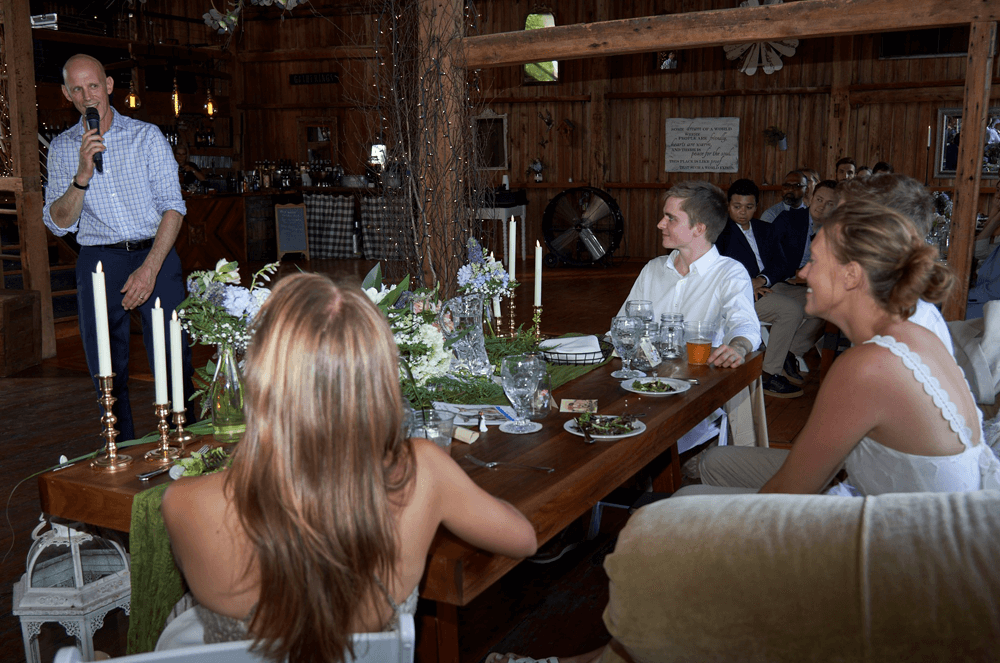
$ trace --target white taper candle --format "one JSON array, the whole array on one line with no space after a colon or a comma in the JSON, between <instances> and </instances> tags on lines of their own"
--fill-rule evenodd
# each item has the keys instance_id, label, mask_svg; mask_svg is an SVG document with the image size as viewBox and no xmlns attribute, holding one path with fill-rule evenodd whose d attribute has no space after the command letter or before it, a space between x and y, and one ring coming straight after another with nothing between
<instances>
[{"instance_id":1,"label":"white taper candle","mask_svg":"<svg viewBox=\"0 0 1000 663\"><path fill-rule=\"evenodd\" d=\"M183 383L182 354L182 327L176 311L174 309L170 323L171 376L171 388L173 411L180 412L185 411L185 405Z\"/></svg>"},{"instance_id":2,"label":"white taper candle","mask_svg":"<svg viewBox=\"0 0 1000 663\"><path fill-rule=\"evenodd\" d=\"M92 280L97 338L99 368L97 373L101 376L110 376L112 372L109 326L107 306L105 277L103 270L102 263L98 262L96 270L92 275Z\"/></svg>"},{"instance_id":3,"label":"white taper candle","mask_svg":"<svg viewBox=\"0 0 1000 663\"><path fill-rule=\"evenodd\" d=\"M163 404L168 402L167 376L164 331L164 317L159 298L157 298L154 307L151 311L154 363L155 404Z\"/></svg>"},{"instance_id":4,"label":"white taper candle","mask_svg":"<svg viewBox=\"0 0 1000 663\"><path fill-rule=\"evenodd\" d=\"M516 236L517 228L515 218L512 216L509 223L508 266L508 270L511 281L515 280L516 241Z\"/></svg>"},{"instance_id":5,"label":"white taper candle","mask_svg":"<svg viewBox=\"0 0 1000 663\"><path fill-rule=\"evenodd\" d=\"M535 257L534 304L537 307L541 306L541 290L542 268L542 248L539 241L536 239Z\"/></svg>"}]
</instances>

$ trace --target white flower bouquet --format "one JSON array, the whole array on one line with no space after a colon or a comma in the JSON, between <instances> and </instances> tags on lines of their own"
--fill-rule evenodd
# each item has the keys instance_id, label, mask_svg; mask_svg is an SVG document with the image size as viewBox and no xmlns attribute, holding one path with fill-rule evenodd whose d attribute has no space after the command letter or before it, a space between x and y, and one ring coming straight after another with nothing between
<instances>
[{"instance_id":1,"label":"white flower bouquet","mask_svg":"<svg viewBox=\"0 0 1000 663\"><path fill-rule=\"evenodd\" d=\"M255 274L250 289L239 285L240 281L238 263L220 259L214 270L195 271L190 274L187 284L189 296L177 307L182 326L194 340L203 344L228 345L239 353L245 350L250 337L249 326L270 292L264 285L279 266L278 262L268 264Z\"/></svg>"},{"instance_id":2,"label":"white flower bouquet","mask_svg":"<svg viewBox=\"0 0 1000 663\"><path fill-rule=\"evenodd\" d=\"M400 283L392 287L383 286L380 265L376 265L364 280L362 287L368 296L385 315L393 333L401 359L400 380L404 393L408 395L411 380L416 387L423 387L429 379L443 376L448 373L451 363L452 353L447 348L444 336L437 323L437 308L430 300L437 299L432 291L413 293L409 292L409 276L405 277ZM422 302L420 306L409 306L412 299Z\"/></svg>"},{"instance_id":3,"label":"white flower bouquet","mask_svg":"<svg viewBox=\"0 0 1000 663\"><path fill-rule=\"evenodd\" d=\"M500 262L495 260L492 255L485 257L481 246L475 238L469 238L468 243L468 251L469 263L461 267L457 272L458 291L464 294L481 294L486 304L496 297L510 296L518 285L517 280L511 280L508 272Z\"/></svg>"}]
</instances>

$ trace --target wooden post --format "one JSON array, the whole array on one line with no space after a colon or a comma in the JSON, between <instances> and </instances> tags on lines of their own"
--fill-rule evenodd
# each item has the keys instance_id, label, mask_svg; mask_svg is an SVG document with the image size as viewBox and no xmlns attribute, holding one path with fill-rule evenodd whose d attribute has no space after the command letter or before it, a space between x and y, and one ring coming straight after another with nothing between
<instances>
[{"instance_id":1,"label":"wooden post","mask_svg":"<svg viewBox=\"0 0 1000 663\"><path fill-rule=\"evenodd\" d=\"M41 299L42 356L48 358L56 355L52 301L47 249L48 239L42 219L43 196L41 187L34 66L34 54L28 2L13 0L2 0L5 65L9 76L7 82L7 106L10 120L11 142L15 180L20 180L14 188L21 248L21 261L25 289L39 291Z\"/></svg>"},{"instance_id":2,"label":"wooden post","mask_svg":"<svg viewBox=\"0 0 1000 663\"><path fill-rule=\"evenodd\" d=\"M588 176L589 186L603 189L607 180L608 170L607 160L609 139L606 123L607 109L606 95L610 88L608 68L608 58L599 56L594 59L592 68L593 82L591 88L590 119L590 141L591 147L590 170ZM597 2L595 8L594 21L607 21L607 2Z\"/></svg>"},{"instance_id":3,"label":"wooden post","mask_svg":"<svg viewBox=\"0 0 1000 663\"><path fill-rule=\"evenodd\" d=\"M419 53L423 59L417 65L422 79L421 92L425 100L417 125L420 167L424 184L418 187L418 195L424 195L424 200L420 202L423 212L418 229L422 235L416 238L419 258L423 267L423 286L431 287L440 282L446 295L455 275L442 272L452 263L454 221L463 217L462 201L466 200L462 190L462 173L458 172L464 153L466 134L472 132L464 124L465 113L461 103L468 95L458 95L458 87L467 85L467 76L459 49L455 47L465 32L464 4L458 0L420 0Z\"/></svg>"},{"instance_id":4,"label":"wooden post","mask_svg":"<svg viewBox=\"0 0 1000 663\"><path fill-rule=\"evenodd\" d=\"M982 166L982 156L985 139L985 126L988 115L997 28L997 22L979 21L971 23L967 63L961 139L958 153L948 262L957 276L957 286L945 304L943 314L946 320L961 320L965 318L968 294L968 279L971 269Z\"/></svg>"},{"instance_id":5,"label":"wooden post","mask_svg":"<svg viewBox=\"0 0 1000 663\"><path fill-rule=\"evenodd\" d=\"M836 161L847 155L848 149L850 106L848 88L851 83L851 74L854 70L853 61L853 37L835 37L832 58L832 82L825 140L827 146L824 164L825 171L821 174L821 179L836 179Z\"/></svg>"}]
</instances>

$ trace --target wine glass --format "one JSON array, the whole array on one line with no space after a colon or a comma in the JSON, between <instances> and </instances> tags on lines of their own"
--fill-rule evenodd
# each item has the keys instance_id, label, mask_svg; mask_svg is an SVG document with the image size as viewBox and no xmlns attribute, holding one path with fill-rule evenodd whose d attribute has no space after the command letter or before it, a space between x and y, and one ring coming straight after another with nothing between
<instances>
[{"instance_id":1,"label":"wine glass","mask_svg":"<svg viewBox=\"0 0 1000 663\"><path fill-rule=\"evenodd\" d=\"M628 300L626 304L626 316L631 317L640 317L645 323L649 323L653 321L654 315L652 301L648 300Z\"/></svg>"},{"instance_id":2,"label":"wine glass","mask_svg":"<svg viewBox=\"0 0 1000 663\"><path fill-rule=\"evenodd\" d=\"M645 328L642 318L626 316L613 317L611 328L611 338L615 349L622 358L623 368L612 373L612 377L623 379L645 377L645 373L631 369L631 361L634 355Z\"/></svg>"},{"instance_id":3,"label":"wine glass","mask_svg":"<svg viewBox=\"0 0 1000 663\"><path fill-rule=\"evenodd\" d=\"M501 363L501 384L504 391L516 412L516 421L506 422L499 427L501 431L514 434L523 434L535 432L542 429L541 424L529 421L527 417L528 405L536 390L541 378L540 363L537 358L525 355L515 355L504 358Z\"/></svg>"}]
</instances>

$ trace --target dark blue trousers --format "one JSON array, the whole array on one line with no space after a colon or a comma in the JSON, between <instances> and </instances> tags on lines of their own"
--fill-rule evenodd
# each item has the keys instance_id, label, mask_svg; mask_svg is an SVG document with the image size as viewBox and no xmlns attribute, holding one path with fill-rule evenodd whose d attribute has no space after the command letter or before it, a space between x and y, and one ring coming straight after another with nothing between
<instances>
[{"instance_id":1,"label":"dark blue trousers","mask_svg":"<svg viewBox=\"0 0 1000 663\"><path fill-rule=\"evenodd\" d=\"M82 246L76 265L78 308L80 330L90 374L95 377L98 372L98 357L92 276L100 260L105 275L111 349L112 370L115 374L112 395L117 399L112 408L117 419L118 441L135 439L135 433L128 388L130 336L130 312L123 308L121 290L131 273L141 266L150 250L132 251ZM164 312L168 383L168 398L172 391L170 383L171 350L169 340L169 321L173 311L186 297L185 285L180 260L175 250L171 249L160 269L152 295L138 308L142 319L143 338L149 364L152 370L154 361L151 312L158 297ZM188 335L182 333L184 385L188 424L195 421L196 408L187 401L193 391L191 382L192 368ZM139 405L153 410L153 403L144 403ZM96 376L93 383L98 388Z\"/></svg>"}]
</instances>

